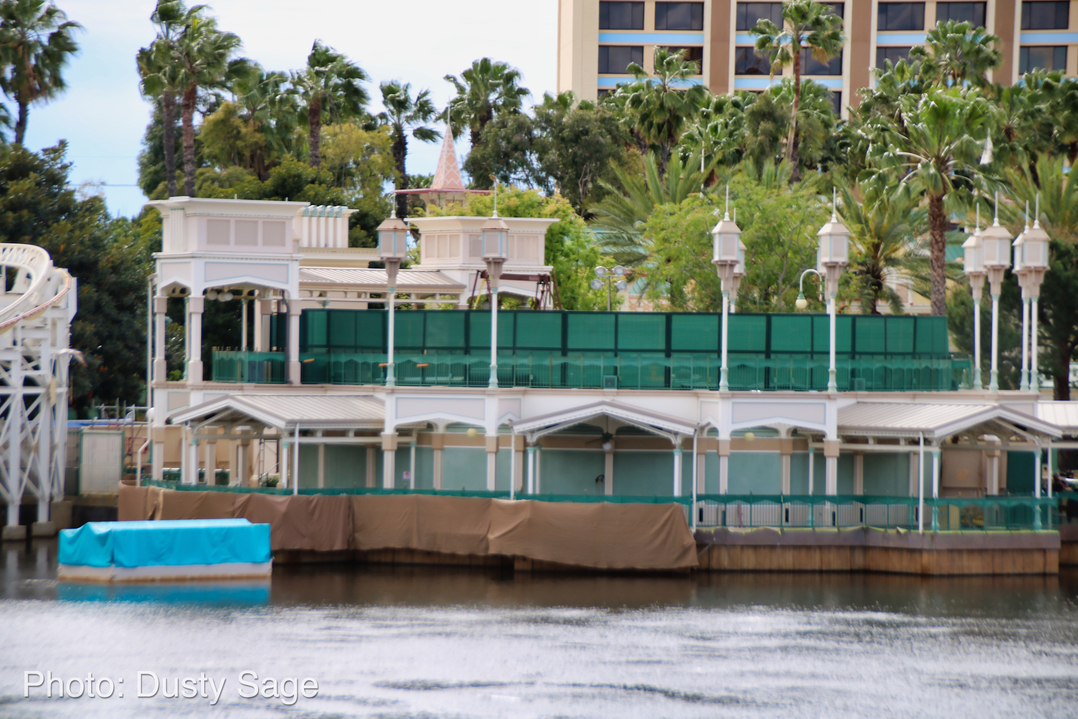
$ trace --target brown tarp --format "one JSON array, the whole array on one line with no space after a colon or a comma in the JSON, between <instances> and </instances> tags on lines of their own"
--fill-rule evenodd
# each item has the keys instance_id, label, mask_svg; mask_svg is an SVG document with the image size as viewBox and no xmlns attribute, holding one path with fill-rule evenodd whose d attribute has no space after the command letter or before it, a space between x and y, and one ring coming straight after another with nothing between
<instances>
[{"instance_id":1,"label":"brown tarp","mask_svg":"<svg viewBox=\"0 0 1078 719\"><path fill-rule=\"evenodd\" d=\"M150 489L149 487L136 487L121 483L119 487L118 500L118 521L141 521L149 519L149 515L147 511Z\"/></svg>"},{"instance_id":2,"label":"brown tarp","mask_svg":"<svg viewBox=\"0 0 1078 719\"><path fill-rule=\"evenodd\" d=\"M423 495L388 495L384 496L352 496L353 538L352 548L363 550L386 549L412 549L442 553L469 555L485 555L489 553L490 499Z\"/></svg>"},{"instance_id":3,"label":"brown tarp","mask_svg":"<svg viewBox=\"0 0 1078 719\"><path fill-rule=\"evenodd\" d=\"M352 532L351 504L348 496L286 495L253 494L235 495L234 517L247 519L253 523L267 523L271 525L271 549L276 550L298 550L327 551L348 550Z\"/></svg>"},{"instance_id":4,"label":"brown tarp","mask_svg":"<svg viewBox=\"0 0 1078 719\"><path fill-rule=\"evenodd\" d=\"M671 504L557 503L493 500L489 540L491 554L518 556L555 563L597 568L650 570L698 568L696 545L680 506Z\"/></svg>"},{"instance_id":5,"label":"brown tarp","mask_svg":"<svg viewBox=\"0 0 1078 719\"><path fill-rule=\"evenodd\" d=\"M235 494L228 492L162 490L158 498L153 518L159 520L202 519L228 519L233 517L233 505L235 501Z\"/></svg>"}]
</instances>

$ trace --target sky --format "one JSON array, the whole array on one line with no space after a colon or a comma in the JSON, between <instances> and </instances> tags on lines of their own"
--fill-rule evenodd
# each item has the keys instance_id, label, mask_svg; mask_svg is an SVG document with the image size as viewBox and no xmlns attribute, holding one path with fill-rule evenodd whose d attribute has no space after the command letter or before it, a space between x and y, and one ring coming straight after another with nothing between
<instances>
[{"instance_id":1,"label":"sky","mask_svg":"<svg viewBox=\"0 0 1078 719\"><path fill-rule=\"evenodd\" d=\"M380 111L378 83L385 80L409 81L414 89L430 89L436 106L443 108L453 93L445 74L459 75L474 60L485 56L508 63L522 71L522 84L531 90L535 101L556 88L556 0L526 3L497 0L392 0L384 3L373 0L209 0L220 29L238 34L244 43L242 54L270 70L290 70L303 66L315 38L345 54L367 72L373 112ZM35 150L67 140L72 185L101 181L110 213L122 216L137 215L146 199L137 186L137 159L151 107L139 94L135 57L137 50L153 41L154 29L149 20L155 0L53 0L70 18L86 28L76 36L81 50L70 62L65 74L68 90L57 100L30 109L26 146ZM435 172L439 147L411 139L409 145L408 172L419 174Z\"/></svg>"}]
</instances>

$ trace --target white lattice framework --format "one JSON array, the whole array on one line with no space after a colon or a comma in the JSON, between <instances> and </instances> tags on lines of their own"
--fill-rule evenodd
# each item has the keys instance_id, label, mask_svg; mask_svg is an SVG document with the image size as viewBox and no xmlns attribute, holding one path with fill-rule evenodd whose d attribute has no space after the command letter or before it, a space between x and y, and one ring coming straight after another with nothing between
<instances>
[{"instance_id":1,"label":"white lattice framework","mask_svg":"<svg viewBox=\"0 0 1078 719\"><path fill-rule=\"evenodd\" d=\"M47 252L39 247L16 244L0 244L0 395L0 498L7 506L6 524L11 527L19 524L19 507L28 492L37 500L39 522L48 522L51 500L63 496L66 447L70 323L77 307L74 281L66 270L55 268Z\"/></svg>"}]
</instances>

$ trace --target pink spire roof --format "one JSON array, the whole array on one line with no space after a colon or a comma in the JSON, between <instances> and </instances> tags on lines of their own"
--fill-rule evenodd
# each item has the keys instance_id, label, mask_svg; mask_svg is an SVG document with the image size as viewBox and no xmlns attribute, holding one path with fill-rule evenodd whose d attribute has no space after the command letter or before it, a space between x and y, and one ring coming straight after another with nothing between
<instances>
[{"instance_id":1,"label":"pink spire roof","mask_svg":"<svg viewBox=\"0 0 1078 719\"><path fill-rule=\"evenodd\" d=\"M447 125L436 171L432 181L431 190L441 190L460 191L465 189L463 182L456 155L452 132Z\"/></svg>"}]
</instances>

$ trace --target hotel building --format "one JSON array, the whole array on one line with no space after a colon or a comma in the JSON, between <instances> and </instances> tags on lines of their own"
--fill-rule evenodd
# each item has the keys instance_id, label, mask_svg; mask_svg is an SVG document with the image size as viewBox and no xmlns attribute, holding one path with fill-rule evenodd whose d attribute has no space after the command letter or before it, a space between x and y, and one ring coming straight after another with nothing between
<instances>
[{"instance_id":1,"label":"hotel building","mask_svg":"<svg viewBox=\"0 0 1078 719\"><path fill-rule=\"evenodd\" d=\"M761 91L782 77L770 79L767 59L755 55L751 30L762 17L781 25L781 3L710 0L699 2L609 2L602 0L559 0L558 91L573 91L580 99L593 99L632 79L625 69L633 61L650 71L655 47L685 50L687 58L699 63L700 73L690 82L706 86L715 94L737 91ZM983 2L886 2L878 0L849 0L829 3L844 20L845 45L841 55L824 64L805 54L802 75L832 90L837 108L858 104L858 89L872 85L872 69L907 57L912 47L924 42L927 30L941 20L969 21L1000 37L1003 57L994 79L1013 84L1030 69L1060 70L1071 76L1078 75L1078 0L990 0Z\"/></svg>"}]
</instances>

